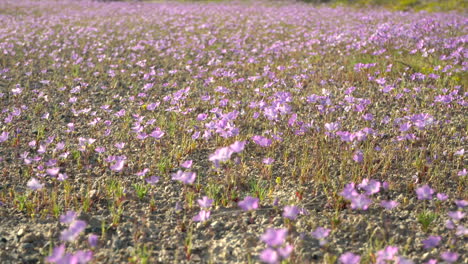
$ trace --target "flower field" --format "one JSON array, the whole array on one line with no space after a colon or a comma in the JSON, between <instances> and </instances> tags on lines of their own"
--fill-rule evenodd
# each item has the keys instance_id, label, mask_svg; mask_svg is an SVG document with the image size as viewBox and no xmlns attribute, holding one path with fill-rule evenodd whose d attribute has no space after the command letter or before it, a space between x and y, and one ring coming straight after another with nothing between
<instances>
[{"instance_id":1,"label":"flower field","mask_svg":"<svg viewBox=\"0 0 468 264\"><path fill-rule=\"evenodd\" d=\"M291 1L198 2L116 2L4 0L0 2L0 254L1 263L378 263L467 263L468 151L468 90L468 17L461 12L439 13L391 11L382 9L318 6Z\"/></svg>"}]
</instances>

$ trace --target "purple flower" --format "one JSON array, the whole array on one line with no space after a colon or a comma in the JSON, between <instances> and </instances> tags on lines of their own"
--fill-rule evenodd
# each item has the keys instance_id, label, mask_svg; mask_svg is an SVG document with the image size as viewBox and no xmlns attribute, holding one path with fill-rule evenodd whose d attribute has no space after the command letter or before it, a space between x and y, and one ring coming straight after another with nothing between
<instances>
[{"instance_id":1,"label":"purple flower","mask_svg":"<svg viewBox=\"0 0 468 264\"><path fill-rule=\"evenodd\" d=\"M272 140L264 137L262 136L256 135L251 138L254 142L254 143L263 147L267 147L271 145L272 144Z\"/></svg>"},{"instance_id":2,"label":"purple flower","mask_svg":"<svg viewBox=\"0 0 468 264\"><path fill-rule=\"evenodd\" d=\"M246 143L246 141L237 141L235 142L228 147L230 148L232 152L237 153L242 152L244 150Z\"/></svg>"},{"instance_id":3,"label":"purple flower","mask_svg":"<svg viewBox=\"0 0 468 264\"><path fill-rule=\"evenodd\" d=\"M80 250L76 252L73 257L76 259L76 264L77 263L82 264L84 264L92 260L93 254L93 252L91 251L86 251ZM75 262L71 261L73 262L68 262L71 263L75 263Z\"/></svg>"},{"instance_id":4,"label":"purple flower","mask_svg":"<svg viewBox=\"0 0 468 264\"><path fill-rule=\"evenodd\" d=\"M393 260L398 252L398 247L392 246L387 246L386 248L377 252L377 264L383 264L387 263L387 260Z\"/></svg>"},{"instance_id":5,"label":"purple flower","mask_svg":"<svg viewBox=\"0 0 468 264\"><path fill-rule=\"evenodd\" d=\"M61 215L59 219L61 221L59 222L65 224L69 224L71 223L75 220L77 215L76 212L72 211L67 211L67 213L63 215Z\"/></svg>"},{"instance_id":6,"label":"purple flower","mask_svg":"<svg viewBox=\"0 0 468 264\"><path fill-rule=\"evenodd\" d=\"M149 184L153 186L160 180L160 178L156 176L151 176L150 178L146 178L145 181Z\"/></svg>"},{"instance_id":7,"label":"purple flower","mask_svg":"<svg viewBox=\"0 0 468 264\"><path fill-rule=\"evenodd\" d=\"M426 262L423 264L437 264L437 260L435 259L431 259Z\"/></svg>"},{"instance_id":8,"label":"purple flower","mask_svg":"<svg viewBox=\"0 0 468 264\"><path fill-rule=\"evenodd\" d=\"M260 253L260 260L265 263L272 264L280 263L279 262L280 259L277 251L273 249L269 248L265 249Z\"/></svg>"},{"instance_id":9,"label":"purple flower","mask_svg":"<svg viewBox=\"0 0 468 264\"><path fill-rule=\"evenodd\" d=\"M388 201L384 200L380 202L381 206L388 210L391 210L397 207L399 204L398 202L391 200Z\"/></svg>"},{"instance_id":10,"label":"purple flower","mask_svg":"<svg viewBox=\"0 0 468 264\"><path fill-rule=\"evenodd\" d=\"M412 126L411 123L407 122L402 124L401 123L399 130L401 131L399 132L404 132L408 131L411 126Z\"/></svg>"},{"instance_id":11,"label":"purple flower","mask_svg":"<svg viewBox=\"0 0 468 264\"><path fill-rule=\"evenodd\" d=\"M363 194L359 194L359 195L352 197L351 202L351 207L352 209L356 209L367 210L369 206L372 202L372 200L367 197L367 196Z\"/></svg>"},{"instance_id":12,"label":"purple flower","mask_svg":"<svg viewBox=\"0 0 468 264\"><path fill-rule=\"evenodd\" d=\"M286 228L278 229L268 228L265 233L261 236L261 240L269 246L274 247L282 245L285 241L288 232Z\"/></svg>"},{"instance_id":13,"label":"purple flower","mask_svg":"<svg viewBox=\"0 0 468 264\"><path fill-rule=\"evenodd\" d=\"M230 159L231 155L234 153L230 147L224 147L218 149L212 154L209 156L209 160L215 163L220 162L224 162Z\"/></svg>"},{"instance_id":14,"label":"purple flower","mask_svg":"<svg viewBox=\"0 0 468 264\"><path fill-rule=\"evenodd\" d=\"M341 193L339 194L347 200L351 200L354 197L358 195L358 194L355 188L355 184L354 183L350 183L346 185L345 186L345 187Z\"/></svg>"},{"instance_id":15,"label":"purple flower","mask_svg":"<svg viewBox=\"0 0 468 264\"><path fill-rule=\"evenodd\" d=\"M284 259L288 258L289 256L292 252L294 248L292 245L287 244L286 246L278 248L277 250L280 256Z\"/></svg>"},{"instance_id":16,"label":"purple flower","mask_svg":"<svg viewBox=\"0 0 468 264\"><path fill-rule=\"evenodd\" d=\"M350 252L346 252L340 256L339 261L342 264L359 264L361 257L358 255L354 254Z\"/></svg>"},{"instance_id":17,"label":"purple flower","mask_svg":"<svg viewBox=\"0 0 468 264\"><path fill-rule=\"evenodd\" d=\"M312 232L311 233L312 236L317 239L320 240L324 239L329 236L331 230L326 228L320 227L318 227Z\"/></svg>"},{"instance_id":18,"label":"purple flower","mask_svg":"<svg viewBox=\"0 0 468 264\"><path fill-rule=\"evenodd\" d=\"M66 249L64 244L61 244L61 245L54 248L52 254L45 259L46 262L57 263L62 259L65 253L65 249Z\"/></svg>"},{"instance_id":19,"label":"purple flower","mask_svg":"<svg viewBox=\"0 0 468 264\"><path fill-rule=\"evenodd\" d=\"M149 136L150 136L156 139L161 139L164 135L165 133L164 132L159 129L161 128L157 128L152 132L151 132Z\"/></svg>"},{"instance_id":20,"label":"purple flower","mask_svg":"<svg viewBox=\"0 0 468 264\"><path fill-rule=\"evenodd\" d=\"M267 165L271 165L275 160L271 158L267 157L269 158L264 158L262 161L263 163Z\"/></svg>"},{"instance_id":21,"label":"purple flower","mask_svg":"<svg viewBox=\"0 0 468 264\"><path fill-rule=\"evenodd\" d=\"M468 173L467 169L465 167L464 169L458 172L457 175L461 177L466 176Z\"/></svg>"},{"instance_id":22,"label":"purple flower","mask_svg":"<svg viewBox=\"0 0 468 264\"><path fill-rule=\"evenodd\" d=\"M88 238L88 242L90 246L91 247L93 248L97 247L98 241L98 236L95 234L89 234Z\"/></svg>"},{"instance_id":23,"label":"purple flower","mask_svg":"<svg viewBox=\"0 0 468 264\"><path fill-rule=\"evenodd\" d=\"M358 163L359 163L363 162L364 158L363 153L361 150L357 150L353 155L353 160Z\"/></svg>"},{"instance_id":24,"label":"purple flower","mask_svg":"<svg viewBox=\"0 0 468 264\"><path fill-rule=\"evenodd\" d=\"M446 219L445 225L447 229L454 229L455 227L455 225L453 221L449 219L447 221Z\"/></svg>"},{"instance_id":25,"label":"purple flower","mask_svg":"<svg viewBox=\"0 0 468 264\"><path fill-rule=\"evenodd\" d=\"M110 169L113 171L119 172L123 169L125 164L125 160L123 159L118 159L120 160L116 160L114 164L110 166Z\"/></svg>"},{"instance_id":26,"label":"purple flower","mask_svg":"<svg viewBox=\"0 0 468 264\"><path fill-rule=\"evenodd\" d=\"M441 254L441 258L445 261L449 263L453 263L456 262L459 256L458 253L454 252L446 251Z\"/></svg>"},{"instance_id":27,"label":"purple flower","mask_svg":"<svg viewBox=\"0 0 468 264\"><path fill-rule=\"evenodd\" d=\"M448 213L449 217L456 221L459 221L464 218L465 215L466 214L460 211L451 211L449 212Z\"/></svg>"},{"instance_id":28,"label":"purple flower","mask_svg":"<svg viewBox=\"0 0 468 264\"><path fill-rule=\"evenodd\" d=\"M436 196L439 201L444 201L448 199L448 195L447 195L444 193L437 193L437 194Z\"/></svg>"},{"instance_id":29,"label":"purple flower","mask_svg":"<svg viewBox=\"0 0 468 264\"><path fill-rule=\"evenodd\" d=\"M335 131L339 129L340 128L340 124L337 122L333 123L325 123L325 125L324 126L327 131Z\"/></svg>"},{"instance_id":30,"label":"purple flower","mask_svg":"<svg viewBox=\"0 0 468 264\"><path fill-rule=\"evenodd\" d=\"M188 161L184 161L181 165L182 168L184 168L188 169L192 167L193 160L192 162L192 160L186 160Z\"/></svg>"},{"instance_id":31,"label":"purple flower","mask_svg":"<svg viewBox=\"0 0 468 264\"><path fill-rule=\"evenodd\" d=\"M33 178L31 178L27 183L27 187L31 189L32 190L39 190L43 188L43 184L40 183L37 179Z\"/></svg>"},{"instance_id":32,"label":"purple flower","mask_svg":"<svg viewBox=\"0 0 468 264\"><path fill-rule=\"evenodd\" d=\"M456 200L455 203L458 208L466 208L464 207L468 206L468 201L464 200Z\"/></svg>"},{"instance_id":33,"label":"purple flower","mask_svg":"<svg viewBox=\"0 0 468 264\"><path fill-rule=\"evenodd\" d=\"M257 209L259 206L259 200L260 199L249 196L246 196L243 201L238 202L238 206L242 208L244 211L248 211Z\"/></svg>"},{"instance_id":34,"label":"purple flower","mask_svg":"<svg viewBox=\"0 0 468 264\"><path fill-rule=\"evenodd\" d=\"M34 148L35 147L37 142L35 141L37 140L32 140L34 141L30 141L28 144L29 147Z\"/></svg>"},{"instance_id":35,"label":"purple flower","mask_svg":"<svg viewBox=\"0 0 468 264\"><path fill-rule=\"evenodd\" d=\"M192 218L193 221L198 222L204 222L209 219L210 215L211 212L206 210L201 210L197 215Z\"/></svg>"},{"instance_id":36,"label":"purple flower","mask_svg":"<svg viewBox=\"0 0 468 264\"><path fill-rule=\"evenodd\" d=\"M141 171L136 173L136 176L143 177L145 176L148 171L149 173L149 169L147 168L146 168Z\"/></svg>"},{"instance_id":37,"label":"purple flower","mask_svg":"<svg viewBox=\"0 0 468 264\"><path fill-rule=\"evenodd\" d=\"M414 261L411 260L403 257L402 256L398 256L396 259L395 264L414 264Z\"/></svg>"},{"instance_id":38,"label":"purple flower","mask_svg":"<svg viewBox=\"0 0 468 264\"><path fill-rule=\"evenodd\" d=\"M454 155L459 156L463 156L465 151L464 149L461 149L459 150L455 152L454 151Z\"/></svg>"},{"instance_id":39,"label":"purple flower","mask_svg":"<svg viewBox=\"0 0 468 264\"><path fill-rule=\"evenodd\" d=\"M61 237L59 238L63 241L68 241L70 242L76 239L76 238L86 227L86 222L81 220L76 220L72 222L68 229L65 230L61 232Z\"/></svg>"},{"instance_id":40,"label":"purple flower","mask_svg":"<svg viewBox=\"0 0 468 264\"><path fill-rule=\"evenodd\" d=\"M424 249L430 249L435 247L438 246L441 240L441 237L439 236L429 236L428 238L422 241Z\"/></svg>"},{"instance_id":41,"label":"purple flower","mask_svg":"<svg viewBox=\"0 0 468 264\"><path fill-rule=\"evenodd\" d=\"M198 199L197 201L200 207L205 208L210 208L213 203L213 199L209 199L209 197L205 196L203 196L202 199Z\"/></svg>"},{"instance_id":42,"label":"purple flower","mask_svg":"<svg viewBox=\"0 0 468 264\"><path fill-rule=\"evenodd\" d=\"M283 217L293 220L295 220L300 211L299 210L296 206L285 206L283 210Z\"/></svg>"},{"instance_id":43,"label":"purple flower","mask_svg":"<svg viewBox=\"0 0 468 264\"><path fill-rule=\"evenodd\" d=\"M125 144L124 142L119 142L121 143L116 143L114 146L118 149L120 150L124 148Z\"/></svg>"},{"instance_id":44,"label":"purple flower","mask_svg":"<svg viewBox=\"0 0 468 264\"><path fill-rule=\"evenodd\" d=\"M5 142L7 139L8 141L9 133L10 132L3 131L0 135L0 143Z\"/></svg>"},{"instance_id":45,"label":"purple flower","mask_svg":"<svg viewBox=\"0 0 468 264\"><path fill-rule=\"evenodd\" d=\"M416 193L418 197L419 200L431 200L432 198L433 193L434 195L434 190L429 187L429 185L423 185L423 186L416 189Z\"/></svg>"},{"instance_id":46,"label":"purple flower","mask_svg":"<svg viewBox=\"0 0 468 264\"><path fill-rule=\"evenodd\" d=\"M183 172L180 170L178 170L177 173L173 173L172 176L172 180L176 180L181 182L185 184L191 184L195 181L196 175L196 173L194 172Z\"/></svg>"},{"instance_id":47,"label":"purple flower","mask_svg":"<svg viewBox=\"0 0 468 264\"><path fill-rule=\"evenodd\" d=\"M67 178L68 180L68 175L65 173L61 174L63 173L59 173L57 177L57 180L62 181L66 180Z\"/></svg>"},{"instance_id":48,"label":"purple flower","mask_svg":"<svg viewBox=\"0 0 468 264\"><path fill-rule=\"evenodd\" d=\"M46 171L46 173L50 176L55 176L59 173L60 169L61 168L48 168Z\"/></svg>"},{"instance_id":49,"label":"purple flower","mask_svg":"<svg viewBox=\"0 0 468 264\"><path fill-rule=\"evenodd\" d=\"M468 234L468 229L461 225L458 225L456 231L456 235L459 236L464 237L462 236L467 236Z\"/></svg>"},{"instance_id":50,"label":"purple flower","mask_svg":"<svg viewBox=\"0 0 468 264\"><path fill-rule=\"evenodd\" d=\"M381 187L381 183L379 181L373 180L363 179L362 183L358 185L358 187L366 191L366 195L370 195L375 194L379 192Z\"/></svg>"},{"instance_id":51,"label":"purple flower","mask_svg":"<svg viewBox=\"0 0 468 264\"><path fill-rule=\"evenodd\" d=\"M96 147L95 150L97 153L104 153L106 151L105 147Z\"/></svg>"}]
</instances>

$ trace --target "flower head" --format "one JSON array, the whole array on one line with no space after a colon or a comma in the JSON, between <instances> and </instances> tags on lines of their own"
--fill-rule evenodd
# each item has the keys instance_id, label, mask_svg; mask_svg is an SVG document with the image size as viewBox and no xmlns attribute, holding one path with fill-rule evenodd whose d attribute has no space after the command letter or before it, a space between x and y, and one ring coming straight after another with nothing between
<instances>
[{"instance_id":1,"label":"flower head","mask_svg":"<svg viewBox=\"0 0 468 264\"><path fill-rule=\"evenodd\" d=\"M295 206L285 206L283 210L283 217L293 220L295 220L296 219L298 214L300 213L299 209Z\"/></svg>"},{"instance_id":2,"label":"flower head","mask_svg":"<svg viewBox=\"0 0 468 264\"><path fill-rule=\"evenodd\" d=\"M218 162L224 162L230 159L231 155L234 153L230 147L224 147L218 149L212 154L209 156L209 160L215 163Z\"/></svg>"},{"instance_id":3,"label":"flower head","mask_svg":"<svg viewBox=\"0 0 468 264\"><path fill-rule=\"evenodd\" d=\"M380 202L381 206L388 210L391 210L397 207L399 204L398 202L391 200L385 201L387 200L384 200Z\"/></svg>"},{"instance_id":4,"label":"flower head","mask_svg":"<svg viewBox=\"0 0 468 264\"><path fill-rule=\"evenodd\" d=\"M232 152L237 153L242 152L244 150L246 143L246 141L237 141L235 142L228 147L230 148Z\"/></svg>"},{"instance_id":5,"label":"flower head","mask_svg":"<svg viewBox=\"0 0 468 264\"><path fill-rule=\"evenodd\" d=\"M9 133L10 132L3 131L0 135L0 143L5 142L7 139L8 141Z\"/></svg>"},{"instance_id":6,"label":"flower head","mask_svg":"<svg viewBox=\"0 0 468 264\"><path fill-rule=\"evenodd\" d=\"M362 163L364 159L364 156L362 151L360 150L356 150L358 151L354 152L353 156L353 160L358 163Z\"/></svg>"},{"instance_id":7,"label":"flower head","mask_svg":"<svg viewBox=\"0 0 468 264\"><path fill-rule=\"evenodd\" d=\"M460 221L461 220L465 217L465 213L464 213L461 211L452 211L448 212L449 217L456 221Z\"/></svg>"},{"instance_id":8,"label":"flower head","mask_svg":"<svg viewBox=\"0 0 468 264\"><path fill-rule=\"evenodd\" d=\"M288 232L286 228L278 229L268 228L265 233L261 236L261 240L271 247L274 247L282 245L285 241Z\"/></svg>"},{"instance_id":9,"label":"flower head","mask_svg":"<svg viewBox=\"0 0 468 264\"><path fill-rule=\"evenodd\" d=\"M284 259L288 258L289 256L292 252L294 248L292 245L291 245L288 244L283 247L278 248L277 250L281 257Z\"/></svg>"},{"instance_id":10,"label":"flower head","mask_svg":"<svg viewBox=\"0 0 468 264\"><path fill-rule=\"evenodd\" d=\"M98 241L98 236L95 234L90 234L88 237L88 244L93 248L97 247Z\"/></svg>"},{"instance_id":11,"label":"flower head","mask_svg":"<svg viewBox=\"0 0 468 264\"><path fill-rule=\"evenodd\" d=\"M243 201L238 202L238 206L242 208L244 211L248 211L257 209L259 206L259 200L260 199L249 196L246 196Z\"/></svg>"},{"instance_id":12,"label":"flower head","mask_svg":"<svg viewBox=\"0 0 468 264\"><path fill-rule=\"evenodd\" d=\"M457 261L459 256L458 253L449 251L448 251L441 253L441 258L445 261L449 263L453 263Z\"/></svg>"},{"instance_id":13,"label":"flower head","mask_svg":"<svg viewBox=\"0 0 468 264\"><path fill-rule=\"evenodd\" d=\"M56 167L58 168L50 168L46 169L46 173L50 176L54 176L58 175L58 174L60 170L60 168Z\"/></svg>"},{"instance_id":14,"label":"flower head","mask_svg":"<svg viewBox=\"0 0 468 264\"><path fill-rule=\"evenodd\" d=\"M188 169L192 167L193 161L191 160L188 160L184 161L181 165L181 167Z\"/></svg>"},{"instance_id":15,"label":"flower head","mask_svg":"<svg viewBox=\"0 0 468 264\"><path fill-rule=\"evenodd\" d=\"M363 193L351 198L351 208L354 209L367 210L369 206L372 202L372 200L365 195Z\"/></svg>"},{"instance_id":16,"label":"flower head","mask_svg":"<svg viewBox=\"0 0 468 264\"><path fill-rule=\"evenodd\" d=\"M280 258L278 252L275 250L271 248L265 248L260 254L260 260L265 263L272 264L280 263L279 262Z\"/></svg>"},{"instance_id":17,"label":"flower head","mask_svg":"<svg viewBox=\"0 0 468 264\"><path fill-rule=\"evenodd\" d=\"M429 236L428 238L422 241L423 245L424 245L424 249L430 249L438 246L441 240L441 237L439 236Z\"/></svg>"},{"instance_id":18,"label":"flower head","mask_svg":"<svg viewBox=\"0 0 468 264\"><path fill-rule=\"evenodd\" d=\"M315 229L311 234L313 237L319 240L324 239L329 236L331 230L326 228L320 227L319 227Z\"/></svg>"},{"instance_id":19,"label":"flower head","mask_svg":"<svg viewBox=\"0 0 468 264\"><path fill-rule=\"evenodd\" d=\"M373 180L373 179L369 181L368 179L363 179L362 183L358 185L358 187L366 191L366 195L370 195L375 194L379 192L381 187L381 183L379 181Z\"/></svg>"},{"instance_id":20,"label":"flower head","mask_svg":"<svg viewBox=\"0 0 468 264\"><path fill-rule=\"evenodd\" d=\"M184 172L180 170L178 170L177 173L173 173L172 175L172 179L175 180L179 181L185 184L191 184L195 181L196 175L196 173L192 172Z\"/></svg>"},{"instance_id":21,"label":"flower head","mask_svg":"<svg viewBox=\"0 0 468 264\"><path fill-rule=\"evenodd\" d=\"M198 199L197 201L200 207L205 208L210 208L213 203L213 199L211 199L208 197L207 196L203 196L202 199Z\"/></svg>"},{"instance_id":22,"label":"flower head","mask_svg":"<svg viewBox=\"0 0 468 264\"><path fill-rule=\"evenodd\" d=\"M398 247L394 246L387 246L386 248L377 252L377 263L382 264L388 263L385 261L393 260L396 256L398 252Z\"/></svg>"},{"instance_id":23,"label":"flower head","mask_svg":"<svg viewBox=\"0 0 468 264\"><path fill-rule=\"evenodd\" d=\"M437 193L437 194L436 196L439 201L444 201L448 199L448 195L447 195L444 193Z\"/></svg>"},{"instance_id":24,"label":"flower head","mask_svg":"<svg viewBox=\"0 0 468 264\"><path fill-rule=\"evenodd\" d=\"M468 206L468 201L464 200L456 200L455 203L458 208L464 208Z\"/></svg>"},{"instance_id":25,"label":"flower head","mask_svg":"<svg viewBox=\"0 0 468 264\"><path fill-rule=\"evenodd\" d=\"M348 183L350 184L346 184L344 190L339 194L347 200L351 200L354 197L358 195L358 193L355 188L355 184L353 183Z\"/></svg>"},{"instance_id":26,"label":"flower head","mask_svg":"<svg viewBox=\"0 0 468 264\"><path fill-rule=\"evenodd\" d=\"M256 135L251 138L254 142L254 143L263 147L268 147L272 144L272 140L262 136Z\"/></svg>"},{"instance_id":27,"label":"flower head","mask_svg":"<svg viewBox=\"0 0 468 264\"><path fill-rule=\"evenodd\" d=\"M42 184L35 178L31 178L27 183L27 187L33 190L39 190L43 188L43 184Z\"/></svg>"},{"instance_id":28,"label":"flower head","mask_svg":"<svg viewBox=\"0 0 468 264\"><path fill-rule=\"evenodd\" d=\"M433 193L434 195L434 190L429 187L429 185L424 185L416 189L416 193L417 195L419 200L431 200L432 198Z\"/></svg>"},{"instance_id":29,"label":"flower head","mask_svg":"<svg viewBox=\"0 0 468 264\"><path fill-rule=\"evenodd\" d=\"M86 222L81 220L75 220L70 224L69 228L63 231L62 231L60 239L63 241L68 241L70 242L76 239L76 238L86 227Z\"/></svg>"},{"instance_id":30,"label":"flower head","mask_svg":"<svg viewBox=\"0 0 468 264\"><path fill-rule=\"evenodd\" d=\"M46 258L46 260L47 262L56 263L60 261L63 257L65 253L65 249L66 249L64 244L61 244L61 245L54 248L51 255Z\"/></svg>"},{"instance_id":31,"label":"flower head","mask_svg":"<svg viewBox=\"0 0 468 264\"><path fill-rule=\"evenodd\" d=\"M73 222L76 218L77 216L76 212L72 211L67 211L67 213L63 215L61 215L59 219L61 223L65 224L69 224Z\"/></svg>"},{"instance_id":32,"label":"flower head","mask_svg":"<svg viewBox=\"0 0 468 264\"><path fill-rule=\"evenodd\" d=\"M113 163L110 167L110 169L113 171L120 172L124 167L125 163L125 159L117 159L114 164Z\"/></svg>"},{"instance_id":33,"label":"flower head","mask_svg":"<svg viewBox=\"0 0 468 264\"><path fill-rule=\"evenodd\" d=\"M339 261L342 264L359 264L361 257L358 255L354 254L350 252L347 252L340 256Z\"/></svg>"},{"instance_id":34,"label":"flower head","mask_svg":"<svg viewBox=\"0 0 468 264\"><path fill-rule=\"evenodd\" d=\"M152 176L150 177L145 179L145 181L149 184L154 186L160 179L160 178L156 176Z\"/></svg>"},{"instance_id":35,"label":"flower head","mask_svg":"<svg viewBox=\"0 0 468 264\"><path fill-rule=\"evenodd\" d=\"M204 222L209 219L211 212L206 210L202 210L195 216L194 216L192 220L196 222Z\"/></svg>"}]
</instances>

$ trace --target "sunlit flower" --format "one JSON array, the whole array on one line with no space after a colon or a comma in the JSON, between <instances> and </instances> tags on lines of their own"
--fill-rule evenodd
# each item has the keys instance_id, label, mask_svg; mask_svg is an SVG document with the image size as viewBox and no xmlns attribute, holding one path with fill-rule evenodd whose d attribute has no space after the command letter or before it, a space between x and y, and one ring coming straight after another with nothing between
<instances>
[{"instance_id":1,"label":"sunlit flower","mask_svg":"<svg viewBox=\"0 0 468 264\"><path fill-rule=\"evenodd\" d=\"M269 246L274 247L282 245L285 241L286 237L288 233L287 229L283 228L284 229L278 229L268 228L265 233L261 236L261 240Z\"/></svg>"},{"instance_id":2,"label":"sunlit flower","mask_svg":"<svg viewBox=\"0 0 468 264\"><path fill-rule=\"evenodd\" d=\"M248 211L257 209L259 206L259 200L260 199L249 196L246 196L243 201L238 202L238 206L242 208L244 211Z\"/></svg>"},{"instance_id":3,"label":"sunlit flower","mask_svg":"<svg viewBox=\"0 0 468 264\"><path fill-rule=\"evenodd\" d=\"M39 190L43 188L43 184L42 184L35 178L31 178L27 183L27 187L31 189L32 190Z\"/></svg>"},{"instance_id":4,"label":"sunlit flower","mask_svg":"<svg viewBox=\"0 0 468 264\"><path fill-rule=\"evenodd\" d=\"M434 195L434 190L432 189L427 185L423 185L423 186L416 189L416 192L419 200L431 200L432 198L433 193Z\"/></svg>"},{"instance_id":5,"label":"sunlit flower","mask_svg":"<svg viewBox=\"0 0 468 264\"><path fill-rule=\"evenodd\" d=\"M340 256L339 261L342 264L359 264L360 262L361 257L358 255L354 254L350 252L347 252Z\"/></svg>"}]
</instances>

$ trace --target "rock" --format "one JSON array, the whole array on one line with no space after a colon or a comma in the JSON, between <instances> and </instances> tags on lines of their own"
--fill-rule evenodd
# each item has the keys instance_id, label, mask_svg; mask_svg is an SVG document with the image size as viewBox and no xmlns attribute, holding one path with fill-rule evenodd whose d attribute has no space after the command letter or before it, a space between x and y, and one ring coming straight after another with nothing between
<instances>
[{"instance_id":1,"label":"rock","mask_svg":"<svg viewBox=\"0 0 468 264\"><path fill-rule=\"evenodd\" d=\"M24 228L20 228L17 233L17 236L20 237L24 235L25 231L25 229Z\"/></svg>"},{"instance_id":2,"label":"rock","mask_svg":"<svg viewBox=\"0 0 468 264\"><path fill-rule=\"evenodd\" d=\"M27 252L33 249L34 247L32 243L24 243L26 244L22 244L20 248L20 251L23 252Z\"/></svg>"},{"instance_id":3,"label":"rock","mask_svg":"<svg viewBox=\"0 0 468 264\"><path fill-rule=\"evenodd\" d=\"M116 236L115 235L112 239L112 248L115 249L119 249L123 247L124 246L124 242L121 240Z\"/></svg>"},{"instance_id":4,"label":"rock","mask_svg":"<svg viewBox=\"0 0 468 264\"><path fill-rule=\"evenodd\" d=\"M220 231L224 228L224 224L222 222L218 221L213 221L215 222L212 222L210 226L215 230L213 231Z\"/></svg>"},{"instance_id":5,"label":"rock","mask_svg":"<svg viewBox=\"0 0 468 264\"><path fill-rule=\"evenodd\" d=\"M22 243L33 243L34 241L39 239L37 235L33 233L29 233L25 235L20 239L21 244Z\"/></svg>"},{"instance_id":6,"label":"rock","mask_svg":"<svg viewBox=\"0 0 468 264\"><path fill-rule=\"evenodd\" d=\"M91 199L93 199L97 197L97 192L98 194L97 190L90 190L88 194Z\"/></svg>"},{"instance_id":7,"label":"rock","mask_svg":"<svg viewBox=\"0 0 468 264\"><path fill-rule=\"evenodd\" d=\"M190 262L200 263L202 261L200 256L196 254L192 254L190 260L192 261Z\"/></svg>"}]
</instances>

